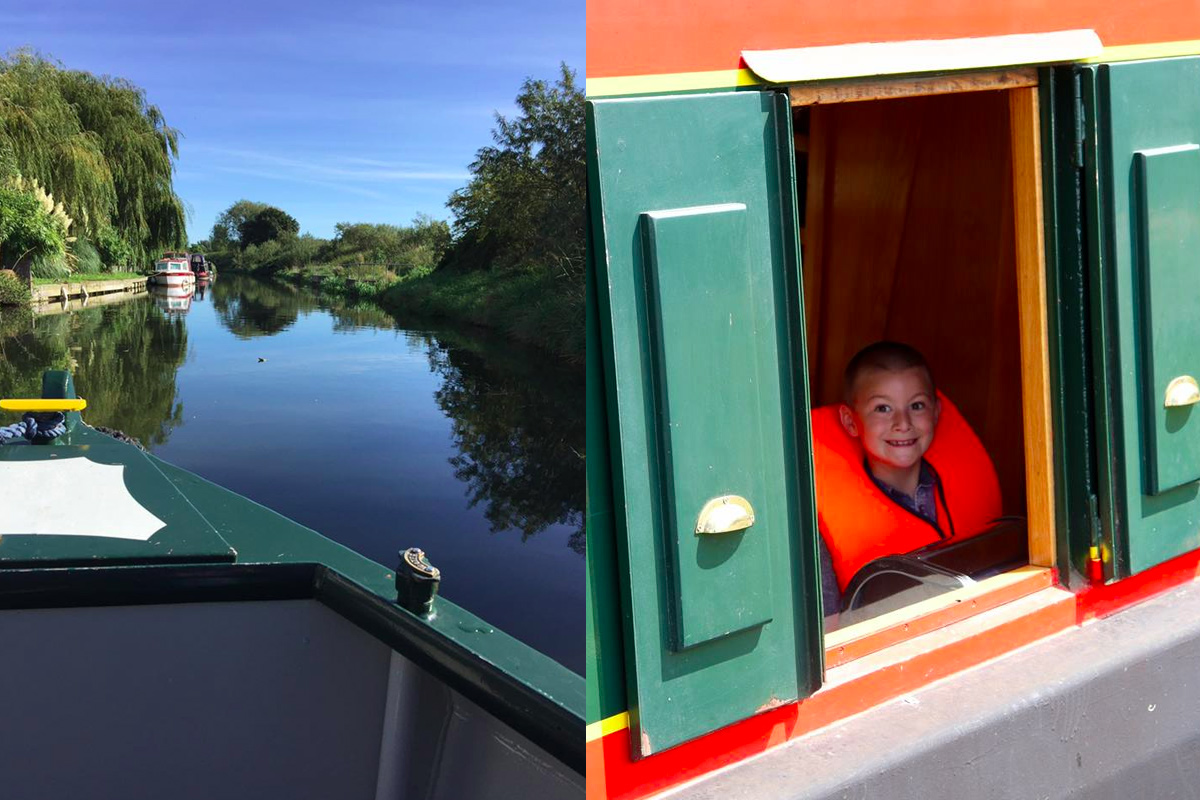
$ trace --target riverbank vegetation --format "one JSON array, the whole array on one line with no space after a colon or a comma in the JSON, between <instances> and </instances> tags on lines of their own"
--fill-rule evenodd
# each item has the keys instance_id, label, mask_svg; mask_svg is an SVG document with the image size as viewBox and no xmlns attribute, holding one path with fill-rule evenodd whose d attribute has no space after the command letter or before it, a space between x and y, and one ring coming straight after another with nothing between
<instances>
[{"instance_id":1,"label":"riverbank vegetation","mask_svg":"<svg viewBox=\"0 0 1200 800\"><path fill-rule=\"evenodd\" d=\"M332 240L299 234L300 224L283 209L243 199L231 205L218 219L209 238L191 246L205 252L218 269L241 270L318 286L330 292L374 299L398 314L451 318L497 329L513 338L534 344L580 364L584 357L584 200L586 189L583 98L572 71L564 65L556 82L527 79L516 99L518 113L510 118L497 114L492 145L480 149L470 167L471 180L447 199L452 218L449 222L422 215L406 224L339 223Z\"/></svg>"},{"instance_id":2,"label":"riverbank vegetation","mask_svg":"<svg viewBox=\"0 0 1200 800\"><path fill-rule=\"evenodd\" d=\"M141 273L109 271L84 271L76 270L69 275L68 281L72 283L92 281L127 280L138 280L145 281L146 276ZM32 280L34 285L57 285L67 282L56 278L46 278L36 277Z\"/></svg>"},{"instance_id":3,"label":"riverbank vegetation","mask_svg":"<svg viewBox=\"0 0 1200 800\"><path fill-rule=\"evenodd\" d=\"M218 269L241 270L319 286L326 291L374 299L395 313L451 318L494 328L578 362L583 360L584 210L585 176L583 95L565 64L555 82L527 79L516 99L517 113L510 118L497 114L492 145L480 149L470 167L471 180L449 196L450 221L423 215L399 224L339 223L331 240L300 233L300 223L284 209L248 200L235 201L218 219L209 237L190 248L205 252ZM0 58L0 266L16 272L0 279L0 303L18 302L29 293L13 283L140 271L164 250L179 249L185 240L185 209L172 184L179 136L140 88L127 81L69 69L27 49Z\"/></svg>"},{"instance_id":4,"label":"riverbank vegetation","mask_svg":"<svg viewBox=\"0 0 1200 800\"><path fill-rule=\"evenodd\" d=\"M144 90L127 81L68 69L27 49L0 58L0 264L26 277L62 278L80 265L86 272L103 272L115 266L141 268L163 250L181 246L186 239L184 207L172 184L179 132L167 125L160 110L146 100Z\"/></svg>"}]
</instances>

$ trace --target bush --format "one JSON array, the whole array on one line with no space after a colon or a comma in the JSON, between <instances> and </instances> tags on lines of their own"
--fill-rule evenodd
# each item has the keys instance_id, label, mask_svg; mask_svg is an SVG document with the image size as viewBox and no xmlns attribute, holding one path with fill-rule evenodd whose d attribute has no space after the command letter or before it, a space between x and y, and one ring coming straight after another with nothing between
<instances>
[{"instance_id":1,"label":"bush","mask_svg":"<svg viewBox=\"0 0 1200 800\"><path fill-rule=\"evenodd\" d=\"M0 186L0 246L6 264L15 264L24 257L61 258L65 251L66 243L65 231L53 214L46 211L39 199L29 192L10 184Z\"/></svg>"},{"instance_id":2,"label":"bush","mask_svg":"<svg viewBox=\"0 0 1200 800\"><path fill-rule=\"evenodd\" d=\"M28 304L31 298L29 289L13 270L0 270L0 305L23 305Z\"/></svg>"},{"instance_id":3,"label":"bush","mask_svg":"<svg viewBox=\"0 0 1200 800\"><path fill-rule=\"evenodd\" d=\"M108 271L116 267L132 267L134 259L132 247L112 227L107 227L97 232L94 244L100 260Z\"/></svg>"},{"instance_id":4,"label":"bush","mask_svg":"<svg viewBox=\"0 0 1200 800\"><path fill-rule=\"evenodd\" d=\"M105 266L96 248L86 240L78 239L71 247L71 252L76 260L75 271L87 274L94 274L106 271Z\"/></svg>"},{"instance_id":5,"label":"bush","mask_svg":"<svg viewBox=\"0 0 1200 800\"><path fill-rule=\"evenodd\" d=\"M57 280L66 280L70 275L72 270L69 265L65 254L52 254L35 257L32 261L31 272L33 278Z\"/></svg>"}]
</instances>

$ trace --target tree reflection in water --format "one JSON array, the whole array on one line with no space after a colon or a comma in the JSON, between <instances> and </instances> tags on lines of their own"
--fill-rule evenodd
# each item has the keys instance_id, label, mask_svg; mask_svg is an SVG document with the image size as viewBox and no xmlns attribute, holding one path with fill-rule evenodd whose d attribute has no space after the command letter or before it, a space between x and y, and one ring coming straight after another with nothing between
<instances>
[{"instance_id":1,"label":"tree reflection in water","mask_svg":"<svg viewBox=\"0 0 1200 800\"><path fill-rule=\"evenodd\" d=\"M310 312L318 306L310 293L296 287L278 283L272 283L237 274L224 274L211 288L211 300L221 324L235 336L242 339L275 335L291 327L296 321L301 311Z\"/></svg>"},{"instance_id":2,"label":"tree reflection in water","mask_svg":"<svg viewBox=\"0 0 1200 800\"><path fill-rule=\"evenodd\" d=\"M439 407L451 420L453 443L458 452L449 460L472 506L481 506L492 532L519 531L523 540L560 524L572 529L567 544L576 552L583 554L584 436L584 378L581 370L559 365L550 357L477 330L443 330L410 334L426 345L430 367L443 383L434 396ZM152 448L166 442L173 429L183 424L183 405L177 394L177 374L187 355L188 336L185 317L164 315L145 296L117 304L41 318L5 310L0 319L0 395L38 396L43 369L73 369L80 394L89 400L88 423L120 429ZM275 335L290 328L301 315L323 310L332 316L335 335L366 329L400 329L394 317L370 301L355 303L282 284L270 283L245 276L225 274L207 290L220 325L239 339Z\"/></svg>"},{"instance_id":3,"label":"tree reflection in water","mask_svg":"<svg viewBox=\"0 0 1200 800\"><path fill-rule=\"evenodd\" d=\"M471 506L482 505L492 531L518 530L524 539L559 523L574 528L567 544L581 555L584 551L583 516L584 472L584 388L582 371L561 367L536 351L488 338L483 332L417 333L428 349L430 366L444 380L435 397L440 408L452 421L453 439L459 453L450 459L457 478L465 484ZM288 285L237 275L224 275L212 288L212 302L223 326L240 338L273 335L289 328L299 316L320 309L332 315L335 334L365 329L399 329L396 319L372 301L355 302Z\"/></svg>"},{"instance_id":4,"label":"tree reflection in water","mask_svg":"<svg viewBox=\"0 0 1200 800\"><path fill-rule=\"evenodd\" d=\"M492 531L518 530L524 539L557 524L573 527L568 543L573 551L584 554L583 510L584 502L584 388L582 372L515 356L512 345L473 340L460 334L426 334L430 364L445 382L435 395L439 407L451 418L454 443L460 452L450 459L458 479L466 484L471 506L481 504Z\"/></svg>"},{"instance_id":5,"label":"tree reflection in water","mask_svg":"<svg viewBox=\"0 0 1200 800\"><path fill-rule=\"evenodd\" d=\"M6 314L0 329L0 395L40 397L41 375L46 368L72 369L78 394L88 400L87 422L121 430L150 447L164 443L173 429L183 423L183 408L177 397L176 375L187 354L187 331L184 319L165 317L145 295L127 302L48 316ZM8 321L17 317L16 325Z\"/></svg>"}]
</instances>

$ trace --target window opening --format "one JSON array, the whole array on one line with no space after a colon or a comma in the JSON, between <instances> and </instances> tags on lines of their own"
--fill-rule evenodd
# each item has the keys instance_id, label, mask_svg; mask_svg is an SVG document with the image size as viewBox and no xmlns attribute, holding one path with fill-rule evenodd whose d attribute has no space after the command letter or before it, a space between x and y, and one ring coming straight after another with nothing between
<instances>
[{"instance_id":1,"label":"window opening","mask_svg":"<svg viewBox=\"0 0 1200 800\"><path fill-rule=\"evenodd\" d=\"M1049 450L1049 410L1046 382L1044 280L1038 186L1036 88L965 91L962 79L950 79L940 93L896 99L870 99L869 87L843 94L836 103L812 105L812 90L792 90L809 379L813 409L840 403L844 368L858 349L878 340L904 341L925 355L939 390L959 410L991 459L1001 488L1002 514L981 534L891 554L868 565L842 590L840 615L826 608L827 633L950 592L1030 563L1029 541L1033 540L1033 563L1047 565L1053 552ZM1032 492L1026 490L1032 465L1045 477ZM988 87L986 75L973 88Z\"/></svg>"}]
</instances>

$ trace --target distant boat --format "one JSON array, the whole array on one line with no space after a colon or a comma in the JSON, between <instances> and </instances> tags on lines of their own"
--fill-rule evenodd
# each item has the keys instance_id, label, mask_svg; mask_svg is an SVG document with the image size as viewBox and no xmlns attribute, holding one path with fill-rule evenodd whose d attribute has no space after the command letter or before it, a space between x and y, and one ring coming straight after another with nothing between
<instances>
[{"instance_id":1,"label":"distant boat","mask_svg":"<svg viewBox=\"0 0 1200 800\"><path fill-rule=\"evenodd\" d=\"M189 256L191 269L195 274L197 279L202 281L210 279L210 266L203 253L194 253Z\"/></svg>"},{"instance_id":2,"label":"distant boat","mask_svg":"<svg viewBox=\"0 0 1200 800\"><path fill-rule=\"evenodd\" d=\"M185 255L168 253L155 263L155 271L150 280L153 285L175 287L193 286L196 278Z\"/></svg>"}]
</instances>

